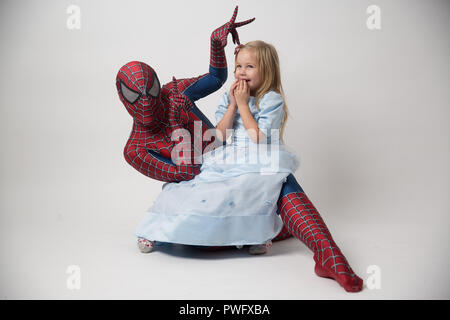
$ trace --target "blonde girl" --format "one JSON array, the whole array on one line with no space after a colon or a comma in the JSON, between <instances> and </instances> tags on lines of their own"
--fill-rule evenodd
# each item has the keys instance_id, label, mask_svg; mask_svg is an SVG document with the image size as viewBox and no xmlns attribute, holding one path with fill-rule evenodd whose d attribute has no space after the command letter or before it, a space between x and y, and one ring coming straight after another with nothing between
<instances>
[{"instance_id":1,"label":"blonde girl","mask_svg":"<svg viewBox=\"0 0 450 320\"><path fill-rule=\"evenodd\" d=\"M215 111L217 137L224 143L204 155L200 173L193 180L167 184L136 231L142 252L150 252L156 241L209 247L214 246L246 246L251 254L265 254L270 247L273 239L281 239L293 235L304 243L314 252L315 270L317 275L334 279L348 291L355 292L362 289L362 280L356 276L332 238L324 222L293 176L298 166L297 156L284 145L283 137L288 111L282 87L278 55L273 45L260 41L253 41L239 47L235 58L234 81L229 91L224 93ZM259 145L271 146L259 153ZM252 162L255 157L264 161Z\"/></svg>"}]
</instances>

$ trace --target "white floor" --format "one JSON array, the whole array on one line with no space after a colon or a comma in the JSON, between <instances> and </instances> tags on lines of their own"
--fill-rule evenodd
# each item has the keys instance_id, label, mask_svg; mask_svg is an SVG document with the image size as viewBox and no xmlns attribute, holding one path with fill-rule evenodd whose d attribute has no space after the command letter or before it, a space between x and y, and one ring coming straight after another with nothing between
<instances>
[{"instance_id":1,"label":"white floor","mask_svg":"<svg viewBox=\"0 0 450 320\"><path fill-rule=\"evenodd\" d=\"M450 298L449 279L447 271L448 244L433 235L439 227L427 225L426 221L411 221L401 224L394 219L388 222L369 218L359 219L348 217L338 219L336 213L325 219L337 242L355 270L366 282L365 290L356 294L346 293L335 281L317 277L313 272L314 263L311 252L301 243L293 238L275 243L267 255L251 256L244 250L235 249L219 252L207 252L181 245L159 247L151 254L143 254L138 251L133 233L142 213L119 217L120 208L111 213L111 219L82 213L84 203L80 202L64 212L57 210L68 200L60 196L64 191L54 189L55 201L45 200L49 207L53 206L54 211L46 211L40 203L41 212L34 206L40 202L32 198L27 201L14 201L20 198L19 190L11 191L5 206L13 213L13 207L20 209L13 214L2 215L0 288L1 299L446 299ZM47 191L41 190L35 193L41 198ZM377 278L381 288L375 288Z\"/></svg>"},{"instance_id":2,"label":"white floor","mask_svg":"<svg viewBox=\"0 0 450 320\"><path fill-rule=\"evenodd\" d=\"M242 43L258 38L275 44L280 56L284 90L288 101L290 117L286 127L287 144L299 154L301 164L296 177L325 220L333 236L356 272L366 281L367 287L358 294L347 294L335 281L316 277L311 252L295 238L275 244L268 255L255 257L238 250L222 252L202 252L186 247L163 248L145 256L138 251L133 233L138 223L161 189L162 183L143 176L125 162L123 150L132 127L132 119L118 98L115 83L117 71L128 61L141 60L154 67L162 83L169 83L173 77L196 77L208 71L210 33L230 18L235 4L217 0L212 7L203 1L129 1L125 2L87 1L73 5L64 1L3 1L1 7L0 118L0 299L450 299L449 259L450 191L449 58L449 1L377 1L375 6L369 1L280 1L261 0L240 5L238 21L256 16L255 22L238 30ZM220 90L198 101L197 105L212 122L219 97L231 86L234 46L228 36L227 56L229 69L228 80ZM367 9L381 8L382 29L368 29L374 17ZM73 6L81 10L81 29L69 29ZM180 25L189 26L189 31L180 37ZM149 21L147 12L160 12ZM166 32L155 32L154 26L162 26ZM190 48L181 54L178 48ZM378 278L381 288L374 287Z\"/></svg>"}]
</instances>

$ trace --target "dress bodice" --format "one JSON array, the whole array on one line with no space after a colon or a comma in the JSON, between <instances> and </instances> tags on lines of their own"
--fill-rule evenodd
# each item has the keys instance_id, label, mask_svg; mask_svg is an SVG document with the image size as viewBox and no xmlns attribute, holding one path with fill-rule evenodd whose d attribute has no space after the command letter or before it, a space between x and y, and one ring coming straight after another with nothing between
<instances>
[{"instance_id":1,"label":"dress bodice","mask_svg":"<svg viewBox=\"0 0 450 320\"><path fill-rule=\"evenodd\" d=\"M252 96L249 99L248 105L251 113L258 125L258 127L268 138L266 143L280 143L279 137L279 133L284 115L283 102L281 95L273 91L270 91L263 96L259 104L259 110L256 103L256 98ZM244 147L253 144L246 130L238 108L235 112L233 124L233 130L230 143ZM220 101L215 113L216 121L216 125L218 124L224 115L228 108L230 101L228 92L225 92Z\"/></svg>"}]
</instances>

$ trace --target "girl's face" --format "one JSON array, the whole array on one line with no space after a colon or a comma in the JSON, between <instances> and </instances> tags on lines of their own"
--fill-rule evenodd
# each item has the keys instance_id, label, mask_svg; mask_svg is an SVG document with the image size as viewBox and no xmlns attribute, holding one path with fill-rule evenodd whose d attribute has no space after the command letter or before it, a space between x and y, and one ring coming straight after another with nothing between
<instances>
[{"instance_id":1,"label":"girl's face","mask_svg":"<svg viewBox=\"0 0 450 320\"><path fill-rule=\"evenodd\" d=\"M250 89L250 93L253 97L262 83L262 79L259 67L257 61L256 56L253 50L243 49L245 50L240 50L236 58L235 78L239 80L245 80Z\"/></svg>"}]
</instances>

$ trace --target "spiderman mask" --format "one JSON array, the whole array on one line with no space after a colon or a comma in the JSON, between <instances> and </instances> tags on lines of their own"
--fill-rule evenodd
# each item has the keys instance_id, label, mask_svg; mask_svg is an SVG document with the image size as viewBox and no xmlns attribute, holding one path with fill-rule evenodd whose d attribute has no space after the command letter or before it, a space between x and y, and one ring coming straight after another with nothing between
<instances>
[{"instance_id":1,"label":"spiderman mask","mask_svg":"<svg viewBox=\"0 0 450 320\"><path fill-rule=\"evenodd\" d=\"M123 66L118 72L116 80L116 84L120 99L125 106L130 115L137 121L146 126L149 126L162 120L162 114L160 97L161 87L159 80L155 71L148 65L142 62L132 61Z\"/></svg>"}]
</instances>

